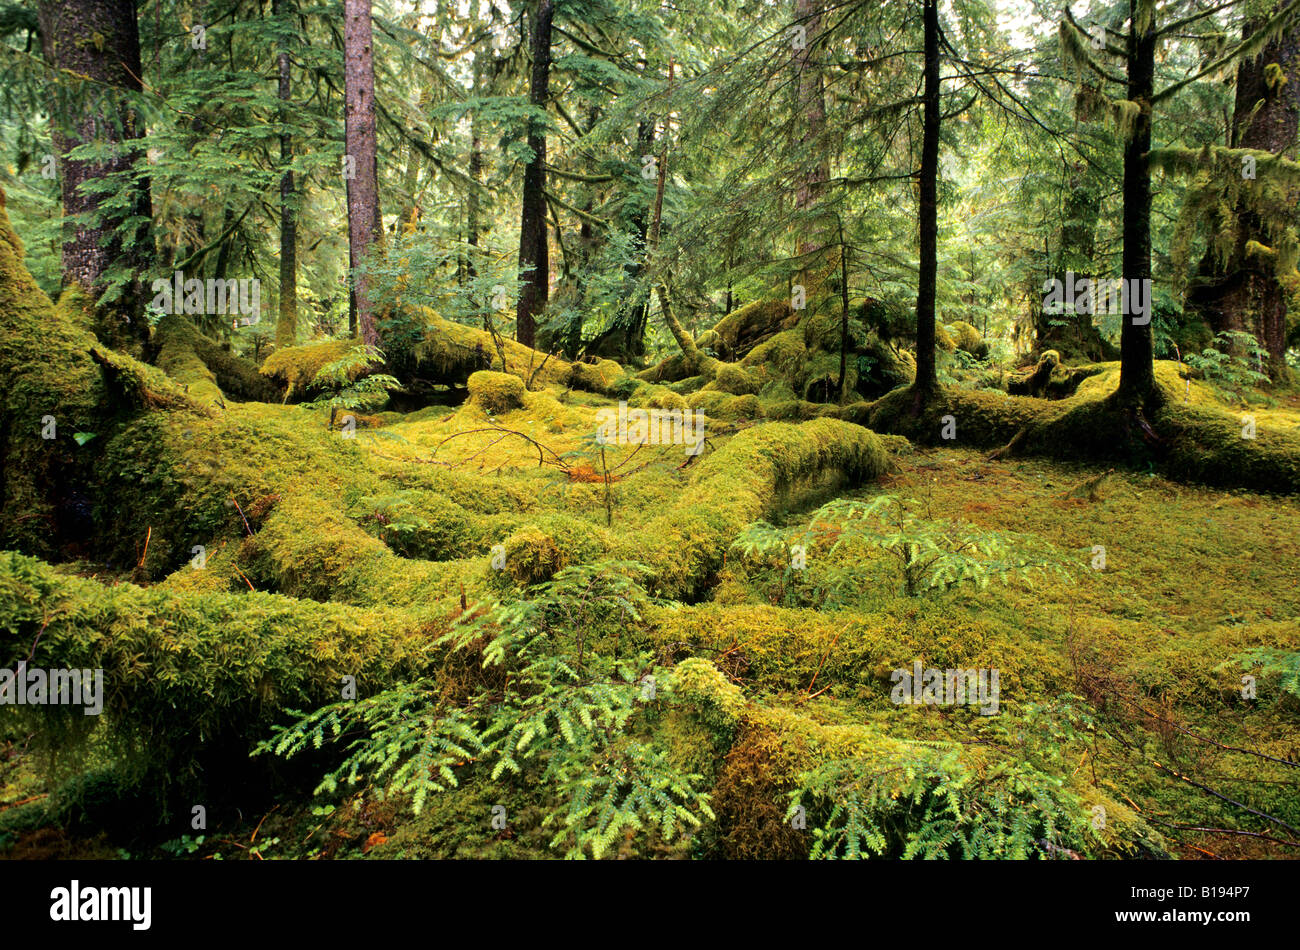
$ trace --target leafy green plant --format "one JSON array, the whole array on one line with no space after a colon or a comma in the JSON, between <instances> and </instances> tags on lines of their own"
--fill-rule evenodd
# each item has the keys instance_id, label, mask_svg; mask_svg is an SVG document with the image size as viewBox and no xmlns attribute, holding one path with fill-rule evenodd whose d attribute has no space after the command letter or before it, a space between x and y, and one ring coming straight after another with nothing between
<instances>
[{"instance_id":1,"label":"leafy green plant","mask_svg":"<svg viewBox=\"0 0 1300 950\"><path fill-rule=\"evenodd\" d=\"M813 844L809 856L815 859L859 859L867 857L997 859L1067 856L1082 846L1083 811L1078 802L1060 790L1061 781L1017 762L1003 763L981 776L960 761L960 747L919 746L916 756L882 767L859 758L833 760L805 773L791 797L787 822L802 808L812 817Z\"/></svg>"},{"instance_id":2,"label":"leafy green plant","mask_svg":"<svg viewBox=\"0 0 1300 950\"><path fill-rule=\"evenodd\" d=\"M1278 676L1280 690L1294 697L1300 698L1300 652L1282 650L1273 648L1259 647L1250 650L1236 658L1242 668L1261 676Z\"/></svg>"},{"instance_id":3,"label":"leafy green plant","mask_svg":"<svg viewBox=\"0 0 1300 950\"><path fill-rule=\"evenodd\" d=\"M379 408L387 401L389 391L401 389L401 383L390 375L369 372L372 366L384 363L383 353L374 346L363 344L355 347L339 359L325 365L315 374L314 383L325 390L324 394L304 407L315 410L329 409L327 427L332 429L338 412L347 410L370 411Z\"/></svg>"},{"instance_id":4,"label":"leafy green plant","mask_svg":"<svg viewBox=\"0 0 1300 950\"><path fill-rule=\"evenodd\" d=\"M479 679L460 702L448 703L437 683L426 678L358 701L338 703L304 715L257 748L286 758L348 736L343 762L323 778L317 793L335 793L341 786L367 782L379 797L406 796L418 815L430 796L459 786L466 770L479 782L502 783L519 795L545 790L546 812L541 825L554 831L550 843L570 857L602 857L627 834L655 832L667 842L713 818L699 775L678 771L642 734L656 714L656 703L646 694L645 679L655 669L652 655L628 648L629 634L647 600L638 580L648 569L629 563L605 562L566 570L530 589L528 598L471 610L438 643L478 661Z\"/></svg>"},{"instance_id":5,"label":"leafy green plant","mask_svg":"<svg viewBox=\"0 0 1300 950\"><path fill-rule=\"evenodd\" d=\"M1269 382L1269 376L1255 368L1264 366L1269 357L1268 352L1251 333L1241 331L1220 331L1215 338L1216 346L1205 347L1200 354L1188 353L1183 358L1186 364L1201 372L1206 382L1224 399L1247 403L1247 390Z\"/></svg>"},{"instance_id":6,"label":"leafy green plant","mask_svg":"<svg viewBox=\"0 0 1300 950\"><path fill-rule=\"evenodd\" d=\"M815 603L841 604L851 602L861 588L861 566L856 559L844 556L852 549L864 547L882 552L892 564L903 593L914 597L931 590L946 591L967 583L983 590L993 581L1008 582L1013 576L1029 582L1036 575L1070 576L1061 557L1050 546L1021 537L977 528L967 523L926 518L914 510L915 503L892 495L882 495L868 502L839 498L817 510L802 533L789 534L763 522L750 525L738 537L734 546L746 556L769 556L779 550L784 562L782 591L787 603L794 604L797 587L809 588L804 600ZM808 552L820 545L819 557L808 560L807 577L800 582L801 571L793 566L791 555L796 544Z\"/></svg>"},{"instance_id":7,"label":"leafy green plant","mask_svg":"<svg viewBox=\"0 0 1300 950\"><path fill-rule=\"evenodd\" d=\"M813 836L812 859L882 857L913 859L973 858L977 859L1076 858L1087 852L1129 846L1128 841L1110 839L1089 823L1090 811L1060 775L1063 763L1079 742L1086 742L1095 722L1077 697L1067 696L1047 704L1030 704L1015 714L979 722L981 738L1012 753L998 763L975 765L967 760L959 743L907 742L880 756L831 759L801 774L786 815L787 822L802 808Z\"/></svg>"}]
</instances>

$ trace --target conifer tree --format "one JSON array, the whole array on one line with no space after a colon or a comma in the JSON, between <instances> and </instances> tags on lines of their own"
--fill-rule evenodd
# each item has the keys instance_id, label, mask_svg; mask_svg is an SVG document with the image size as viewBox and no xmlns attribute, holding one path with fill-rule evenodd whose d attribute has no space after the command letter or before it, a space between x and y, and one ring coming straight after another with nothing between
<instances>
[{"instance_id":1,"label":"conifer tree","mask_svg":"<svg viewBox=\"0 0 1300 950\"><path fill-rule=\"evenodd\" d=\"M347 181L350 263L354 276L353 298L356 316L351 328L358 333L365 344L376 346L379 342L376 307L370 291L370 279L357 271L377 248L382 236L377 157L376 109L370 0L344 0L345 132L344 168Z\"/></svg>"},{"instance_id":2,"label":"conifer tree","mask_svg":"<svg viewBox=\"0 0 1300 950\"><path fill-rule=\"evenodd\" d=\"M140 316L143 310L141 277L152 256L150 193L147 180L137 179L132 170L140 155L137 143L145 131L128 94L142 90L142 70L135 4L130 0L41 0L38 12L43 51L49 66L86 80L94 90L86 89L75 101L62 97L65 112L57 116L52 138L59 157L65 235L63 255L65 278L112 305L108 328L110 339L124 335L146 340L149 326Z\"/></svg>"},{"instance_id":3,"label":"conifer tree","mask_svg":"<svg viewBox=\"0 0 1300 950\"><path fill-rule=\"evenodd\" d=\"M1153 0L1128 0L1128 18L1122 30L1099 22L1090 31L1076 21L1067 7L1059 30L1065 55L1089 81L1125 91L1120 99L1108 97L1102 87L1094 94L1111 110L1124 141L1123 210L1123 279L1130 288L1151 278L1151 176L1153 163L1168 168L1195 164L1177 151L1152 152L1154 109L1199 78L1219 72L1260 51L1271 40L1283 34L1300 8L1294 0L1280 9L1255 32L1212 58L1197 72L1157 88L1156 64L1158 48L1173 36L1188 37L1216 12L1242 4L1230 2L1206 10L1184 0L1160 4ZM1122 404L1139 405L1160 400L1155 385L1151 298L1146 294L1147 312L1141 314L1131 300L1126 304L1121 333L1121 377L1116 397ZM1240 150L1223 149L1218 154L1229 159L1241 157ZM1122 64L1122 74L1112 69L1111 62Z\"/></svg>"},{"instance_id":4,"label":"conifer tree","mask_svg":"<svg viewBox=\"0 0 1300 950\"><path fill-rule=\"evenodd\" d=\"M530 15L529 45L531 62L529 86L529 102L534 112L529 116L527 143L532 156L525 168L522 194L519 263L523 284L517 305L516 335L519 342L529 346L534 345L536 333L536 317L545 305L549 294L549 259L546 220L546 139L544 114L549 98L552 24L555 8L553 0L536 0Z\"/></svg>"}]
</instances>

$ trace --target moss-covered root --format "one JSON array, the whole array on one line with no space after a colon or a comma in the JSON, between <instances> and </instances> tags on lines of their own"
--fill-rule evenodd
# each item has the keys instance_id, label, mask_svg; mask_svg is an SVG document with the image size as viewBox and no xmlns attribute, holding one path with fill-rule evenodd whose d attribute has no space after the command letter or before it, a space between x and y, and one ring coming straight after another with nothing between
<instances>
[{"instance_id":1,"label":"moss-covered root","mask_svg":"<svg viewBox=\"0 0 1300 950\"><path fill-rule=\"evenodd\" d=\"M1247 411L1235 413L1213 405L1185 405L1174 398L1163 381L1158 396L1143 408L1124 404L1111 397L1099 398L1095 389L1055 404L1025 422L996 454L999 458L1020 453L1093 463L1116 462L1136 467L1156 465L1171 479L1214 486L1283 493L1300 493L1300 431L1270 420L1257 420Z\"/></svg>"},{"instance_id":2,"label":"moss-covered root","mask_svg":"<svg viewBox=\"0 0 1300 950\"><path fill-rule=\"evenodd\" d=\"M0 665L8 666L34 652L31 667L102 670L102 721L119 740L147 744L151 766L164 769L184 767L202 743L232 736L246 743L264 737L269 724L286 709L314 707L341 699L344 677L353 677L359 699L426 669L435 653L430 632L419 627L408 612L373 605L362 609L336 604L319 604L271 594L189 593L119 584L111 586L60 573L40 560L5 551L0 558ZM85 714L83 707L33 706L37 714L51 716L48 726L83 727L101 721Z\"/></svg>"},{"instance_id":3,"label":"moss-covered root","mask_svg":"<svg viewBox=\"0 0 1300 950\"><path fill-rule=\"evenodd\" d=\"M0 393L0 485L4 489L0 507L0 545L41 552L51 550L51 540L68 519L67 498L77 490L64 476L77 468L81 448L75 434L98 431L96 407L102 398L102 381L90 355L95 341L89 330L68 319L66 313L57 310L23 265L23 247L4 213L4 196L0 191Z\"/></svg>"},{"instance_id":4,"label":"moss-covered root","mask_svg":"<svg viewBox=\"0 0 1300 950\"><path fill-rule=\"evenodd\" d=\"M49 556L66 542L87 541L95 536L90 464L121 416L140 408L189 406L186 396L158 370L99 344L91 331L83 297L75 291L66 292L56 307L41 290L23 264L23 247L4 214L4 194L0 191L0 496L0 546Z\"/></svg>"},{"instance_id":5,"label":"moss-covered root","mask_svg":"<svg viewBox=\"0 0 1300 950\"><path fill-rule=\"evenodd\" d=\"M801 497L824 491L842 483L857 484L887 472L889 457L875 434L857 425L833 419L818 419L800 424L768 423L745 431L699 464L677 507L652 521L633 538L621 540L622 557L643 562L655 569L657 591L664 596L685 600L698 597L710 584L732 539L745 525L784 506L799 504Z\"/></svg>"},{"instance_id":6,"label":"moss-covered root","mask_svg":"<svg viewBox=\"0 0 1300 950\"><path fill-rule=\"evenodd\" d=\"M224 402L223 395L239 401L277 401L283 396L283 388L261 373L253 363L227 351L220 344L204 335L183 317L172 315L161 320L154 335L158 346L157 365L175 380L186 387L189 395L202 405Z\"/></svg>"},{"instance_id":7,"label":"moss-covered root","mask_svg":"<svg viewBox=\"0 0 1300 950\"><path fill-rule=\"evenodd\" d=\"M937 444L968 448L989 449L1005 446L1020 432L1046 412L1063 404L1029 397L1011 397L998 391L976 391L942 388L930 396L919 415L914 412L914 389L909 387L895 390L870 405L865 422L874 431L901 435L918 444Z\"/></svg>"}]
</instances>

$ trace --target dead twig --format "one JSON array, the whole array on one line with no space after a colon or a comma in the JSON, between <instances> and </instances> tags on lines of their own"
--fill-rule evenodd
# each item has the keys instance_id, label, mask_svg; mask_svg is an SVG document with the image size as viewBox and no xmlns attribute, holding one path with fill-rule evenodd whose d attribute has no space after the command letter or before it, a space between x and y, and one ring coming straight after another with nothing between
<instances>
[{"instance_id":1,"label":"dead twig","mask_svg":"<svg viewBox=\"0 0 1300 950\"><path fill-rule=\"evenodd\" d=\"M243 521L249 536L253 536L253 532L245 515L235 496L232 493L232 500Z\"/></svg>"},{"instance_id":2,"label":"dead twig","mask_svg":"<svg viewBox=\"0 0 1300 950\"><path fill-rule=\"evenodd\" d=\"M552 464L567 474L570 470L569 466L556 452L525 433L496 424L488 426L475 428L452 434L441 441L435 446L432 454L436 456L438 452L447 442L460 437L483 432L497 432L516 436L530 443L538 450L540 467L547 463L543 453L549 453L554 460Z\"/></svg>"}]
</instances>

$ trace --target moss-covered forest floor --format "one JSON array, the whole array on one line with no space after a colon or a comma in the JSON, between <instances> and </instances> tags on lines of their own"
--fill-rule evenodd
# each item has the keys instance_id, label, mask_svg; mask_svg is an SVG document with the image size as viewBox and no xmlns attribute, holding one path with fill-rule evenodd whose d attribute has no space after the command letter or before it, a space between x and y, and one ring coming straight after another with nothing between
<instances>
[{"instance_id":1,"label":"moss-covered forest floor","mask_svg":"<svg viewBox=\"0 0 1300 950\"><path fill-rule=\"evenodd\" d=\"M41 591L50 642L66 647L97 634L135 638L91 647L133 699L115 712L124 721L168 715L166 746L192 734L195 696L179 699L180 678L192 678L213 725L236 714L268 726L277 716L253 714L240 690L260 692L266 706L298 708L312 689L354 668L364 693L392 679L385 663L406 663L469 602L511 597L565 567L617 557L647 564L658 598L631 627L660 670L693 656L709 662L715 695L694 705L725 710L721 727L652 722L649 735L704 776L715 818L683 843L628 834L621 853L768 856L806 854L809 834L786 821L787 796L827 761L865 763L883 803L913 796L940 773L967 789L973 821L996 800L1032 812L1040 807L1057 822L1083 821L1071 853L1261 856L1280 852L1271 840L1212 829L1273 833L1244 808L1300 823L1300 797L1292 768L1272 760L1300 761L1296 700L1277 671L1260 674L1257 699L1241 696L1250 650L1300 651L1300 597L1293 582L1300 549L1300 506L1292 499L1190 487L1153 475L1023 459L988 461L982 452L889 442L890 457L846 462L856 438L846 423L767 424L776 437L763 451L792 466L792 476L743 498L753 458L735 435L713 430L699 460L675 446L611 447L609 512L599 453L590 436L606 397L560 390L525 394L522 407L491 414L479 402L382 415L350 441L299 406L231 403L222 414L150 416L118 438L149 438L178 451L172 470L222 485L178 512L158 506L150 528L150 557L174 561L217 510L202 571L188 563L153 583L132 571L74 562L52 569L6 558L6 595L23 583ZM54 786L43 760L8 743L0 816L62 795L61 810L5 832L11 856L526 857L549 855L545 794L478 776L431 799L416 817L402 795L380 803L361 791L314 801L300 779L242 801L209 771L202 780L218 787L208 829L191 832L182 813L144 837L95 818L71 820L88 791ZM1050 569L908 594L889 551L869 538L842 536L844 523L817 506L832 497L868 502L889 495L911 516L907 531L979 531ZM999 670L1000 713L984 718L971 708L891 703L891 672L922 666ZM288 640L236 673L212 665L271 625ZM848 485L808 460L796 464L798 429L822 425L814 450L860 472ZM906 842L923 808L874 805L881 827ZM91 737L90 761L112 773L116 746ZM773 525L754 542L735 530L762 518ZM504 829L489 821L497 803L512 817ZM803 567L791 567L791 550L805 544ZM49 621L50 610L70 618L66 630ZM939 768L935 749L957 757Z\"/></svg>"}]
</instances>

